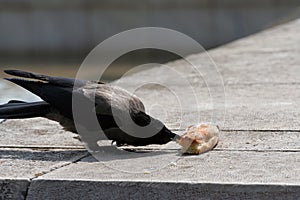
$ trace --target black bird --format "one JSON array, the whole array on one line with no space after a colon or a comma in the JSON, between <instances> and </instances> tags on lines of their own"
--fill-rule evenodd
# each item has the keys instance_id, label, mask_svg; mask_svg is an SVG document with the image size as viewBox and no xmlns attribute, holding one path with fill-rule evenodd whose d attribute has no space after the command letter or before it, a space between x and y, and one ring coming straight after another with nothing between
<instances>
[{"instance_id":1,"label":"black bird","mask_svg":"<svg viewBox=\"0 0 300 200\"><path fill-rule=\"evenodd\" d=\"M75 126L72 106L74 98L80 102L74 106L79 106L83 112L79 122L80 126L84 127L86 131L95 131L93 127L90 127L90 120L87 116L91 114L96 114L97 120L107 138L115 142L117 146L127 145L142 146L152 144L164 144L181 137L174 133L164 126L163 123L145 113L145 109L143 104L139 98L125 90L121 88L117 87L97 81L77 80L71 78L59 77L54 77L35 73L16 70L5 70L4 73L23 78L4 78L26 89L39 97L44 101L30 102L31 103L16 100L12 100L5 104L0 106L0 119L17 119L38 117L42 117L59 122L66 130L78 133ZM145 127L151 123L155 124L151 128L156 134L146 137L145 132L140 132L136 129L130 129L132 133L125 131L121 126L129 126L132 122L139 127ZM120 114L116 117L113 116L113 110Z\"/></svg>"}]
</instances>

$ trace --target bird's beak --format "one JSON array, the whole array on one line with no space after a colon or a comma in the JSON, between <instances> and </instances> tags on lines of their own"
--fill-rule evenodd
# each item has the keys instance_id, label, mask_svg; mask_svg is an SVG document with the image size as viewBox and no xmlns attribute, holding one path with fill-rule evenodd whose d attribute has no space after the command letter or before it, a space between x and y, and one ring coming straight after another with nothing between
<instances>
[{"instance_id":1,"label":"bird's beak","mask_svg":"<svg viewBox=\"0 0 300 200\"><path fill-rule=\"evenodd\" d=\"M176 134L176 135L172 140L177 143L178 143L181 138L181 136Z\"/></svg>"}]
</instances>

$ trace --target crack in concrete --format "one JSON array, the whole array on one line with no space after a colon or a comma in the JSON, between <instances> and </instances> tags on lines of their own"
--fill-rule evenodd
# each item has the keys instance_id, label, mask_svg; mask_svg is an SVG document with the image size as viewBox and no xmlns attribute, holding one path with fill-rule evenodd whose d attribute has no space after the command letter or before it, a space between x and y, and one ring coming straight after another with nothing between
<instances>
[{"instance_id":1,"label":"crack in concrete","mask_svg":"<svg viewBox=\"0 0 300 200\"><path fill-rule=\"evenodd\" d=\"M253 83L249 82L251 83L224 83L224 86L248 86L263 85L261 86L272 85L276 86L279 85L287 85L285 86L294 85L300 85L300 82L286 82L288 83L282 82L259 82Z\"/></svg>"},{"instance_id":2,"label":"crack in concrete","mask_svg":"<svg viewBox=\"0 0 300 200\"><path fill-rule=\"evenodd\" d=\"M246 131L251 132L299 132L300 134L300 130L296 130L284 129L222 129L219 131L224 132L231 132L235 131L244 132ZM172 131L186 131L186 129L169 129Z\"/></svg>"},{"instance_id":3,"label":"crack in concrete","mask_svg":"<svg viewBox=\"0 0 300 200\"><path fill-rule=\"evenodd\" d=\"M236 131L239 132L246 132L244 131L253 132L299 132L300 134L300 130L285 130L279 129L281 130L271 129L259 129L255 130L239 129L223 129L225 130L221 130L219 131L228 132Z\"/></svg>"},{"instance_id":4,"label":"crack in concrete","mask_svg":"<svg viewBox=\"0 0 300 200\"><path fill-rule=\"evenodd\" d=\"M0 148L3 149L24 149L41 150L49 150L54 149L52 150L59 149L76 150L85 150L85 147L83 146L46 146L40 145L42 146L26 145L0 145Z\"/></svg>"},{"instance_id":5,"label":"crack in concrete","mask_svg":"<svg viewBox=\"0 0 300 200\"><path fill-rule=\"evenodd\" d=\"M216 148L211 151L220 151L224 152L228 151L233 152L231 151L246 152L296 152L296 153L300 152L300 149L260 149L262 150L258 149L238 149L222 148Z\"/></svg>"},{"instance_id":6,"label":"crack in concrete","mask_svg":"<svg viewBox=\"0 0 300 200\"><path fill-rule=\"evenodd\" d=\"M32 181L39 177L50 173L67 166L78 162L85 158L89 157L90 155L87 151L86 154L77 159L74 160L68 163L63 164L59 166L54 167L49 169L48 171L37 174L35 174L35 176L29 179L29 183L25 194L25 200L27 199L28 194Z\"/></svg>"}]
</instances>

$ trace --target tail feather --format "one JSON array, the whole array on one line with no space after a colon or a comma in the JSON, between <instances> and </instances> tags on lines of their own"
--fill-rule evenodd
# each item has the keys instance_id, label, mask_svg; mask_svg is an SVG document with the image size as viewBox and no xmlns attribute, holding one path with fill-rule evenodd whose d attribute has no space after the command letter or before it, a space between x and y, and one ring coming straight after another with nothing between
<instances>
[{"instance_id":1,"label":"tail feather","mask_svg":"<svg viewBox=\"0 0 300 200\"><path fill-rule=\"evenodd\" d=\"M67 78L63 77L49 76L41 74L30 72L23 71L19 70L4 70L4 72L10 75L16 76L18 77L27 78L49 83L53 85L58 85L64 87L73 87L76 81L76 86L80 87L87 83L87 81L83 80L77 80L73 78ZM10 80L9 78L8 80Z\"/></svg>"},{"instance_id":2,"label":"tail feather","mask_svg":"<svg viewBox=\"0 0 300 200\"><path fill-rule=\"evenodd\" d=\"M0 119L18 119L36 117L42 117L49 113L51 109L51 106L47 103L43 101L39 102L34 102L30 103L14 100L12 100L6 104L0 105Z\"/></svg>"},{"instance_id":3,"label":"tail feather","mask_svg":"<svg viewBox=\"0 0 300 200\"><path fill-rule=\"evenodd\" d=\"M58 109L67 117L71 118L73 117L72 112L72 94L73 88L67 87L62 87L58 85L54 85L38 81L33 81L15 78L10 78L6 79L24 88L29 91L38 96L43 100L48 103L52 106Z\"/></svg>"}]
</instances>

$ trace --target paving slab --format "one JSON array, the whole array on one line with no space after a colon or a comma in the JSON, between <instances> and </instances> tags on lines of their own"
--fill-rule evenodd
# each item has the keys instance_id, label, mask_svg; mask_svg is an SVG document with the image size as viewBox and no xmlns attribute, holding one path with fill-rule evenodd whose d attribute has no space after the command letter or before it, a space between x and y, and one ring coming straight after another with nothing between
<instances>
[{"instance_id":1,"label":"paving slab","mask_svg":"<svg viewBox=\"0 0 300 200\"><path fill-rule=\"evenodd\" d=\"M157 182L161 181L182 182L207 182L212 183L217 182L243 184L263 183L276 184L299 184L299 167L300 157L299 152L262 152L250 151L244 152L241 158L241 152L235 151L213 151L197 156L178 156L178 160L170 160L167 166L162 166L153 171L141 170L139 165L147 166L149 159L146 152L141 161L136 163L134 159L128 159L127 162L135 163L130 166L139 170L128 171L126 166L118 166L114 164L117 162L98 162L94 159L90 158L83 159L75 164L70 165L39 177L35 180L57 179L62 180L92 180L131 181L153 181ZM119 156L120 161L123 156Z\"/></svg>"},{"instance_id":2,"label":"paving slab","mask_svg":"<svg viewBox=\"0 0 300 200\"><path fill-rule=\"evenodd\" d=\"M285 151L296 152L300 152L300 132L293 132L283 131L279 132L273 131L267 132L257 131L230 131L226 132L220 132L220 140L216 150L225 150L230 151L228 150L245 151L260 151L264 152L273 151L283 152Z\"/></svg>"},{"instance_id":3,"label":"paving slab","mask_svg":"<svg viewBox=\"0 0 300 200\"><path fill-rule=\"evenodd\" d=\"M218 125L224 130L300 130L300 124L299 120L300 116L299 104L300 94L300 85L286 85L264 84L256 85L232 85L226 86L224 99L217 99L218 97L211 98L209 92L206 88L196 88L196 98L192 97L187 98L179 93L178 95L180 99L176 99L172 93L163 92L167 90L156 85L154 93L149 87L135 93L142 98L146 108L153 116L159 118L169 127L173 129L184 129L190 125L197 124L201 122L211 122ZM176 86L177 91L184 91L184 87ZM159 109L153 109L153 101L157 108ZM163 106L167 104L170 106ZM221 94L220 98L223 98Z\"/></svg>"},{"instance_id":4,"label":"paving slab","mask_svg":"<svg viewBox=\"0 0 300 200\"><path fill-rule=\"evenodd\" d=\"M75 138L77 135L70 132L64 131L61 128L57 123L45 119L39 118L37 119L15 120L9 120L0 125L0 148L6 149L11 148L24 148L39 149L39 148L51 150L52 149L84 149L84 144ZM275 149L279 150L298 149L300 148L300 131L289 131L290 127L286 130L276 131L277 126L273 126L271 130L260 131L246 130L221 130L220 135L220 140L218 148L237 149L241 150L252 149L256 149L260 150L267 149ZM178 149L181 147L173 142L165 145L150 145L149 149L161 148L166 149ZM172 130L180 135L185 134L185 129L175 129ZM192 118L192 115L188 116Z\"/></svg>"},{"instance_id":5,"label":"paving slab","mask_svg":"<svg viewBox=\"0 0 300 200\"><path fill-rule=\"evenodd\" d=\"M47 119L41 118L32 118L34 119L8 120L0 124L0 147L31 147L56 148L78 148L82 147L81 142L77 139L74 138L78 135L67 131L64 131L60 125L56 122L51 121Z\"/></svg>"},{"instance_id":6,"label":"paving slab","mask_svg":"<svg viewBox=\"0 0 300 200\"><path fill-rule=\"evenodd\" d=\"M247 199L259 199L263 200L267 199L278 200L293 200L298 199L300 190L298 186L288 185L290 186L284 186L260 184L246 185L236 184L198 183L166 182L161 181L155 183L147 181L129 181L120 183L120 181L100 181L66 180L46 180L42 181L33 181L32 186L33 190L29 190L28 199L60 199L81 199L85 200L92 199L143 199L193 199L197 200L218 199L232 200ZM53 196L49 196L49 194L53 194ZM46 184L48 187L44 188Z\"/></svg>"},{"instance_id":7,"label":"paving slab","mask_svg":"<svg viewBox=\"0 0 300 200\"><path fill-rule=\"evenodd\" d=\"M0 148L0 199L25 199L27 192L29 186L32 179L42 175L43 174L72 163L88 155L88 153L84 150L74 150L58 149L49 151L48 149L42 150L43 149L35 150L23 148Z\"/></svg>"},{"instance_id":8,"label":"paving slab","mask_svg":"<svg viewBox=\"0 0 300 200\"><path fill-rule=\"evenodd\" d=\"M299 54L299 47L300 39L298 36L300 24L300 19L298 19L280 26L274 27L238 40L232 42L216 49L209 50L208 54L197 54L188 56L185 60L179 60L165 64L170 67L185 78L199 81L199 76L205 79L209 75L216 76L215 65L222 78L225 85L238 84L249 84L270 83L283 84L281 83L299 84L299 76L300 70L298 66L300 61ZM166 68L162 69L153 68L153 69L129 75L121 84L130 84L136 80L140 80L140 76L146 77L147 74L154 82L164 79L169 83L179 78L167 75L172 71ZM192 61L193 66L186 61Z\"/></svg>"},{"instance_id":9,"label":"paving slab","mask_svg":"<svg viewBox=\"0 0 300 200\"><path fill-rule=\"evenodd\" d=\"M261 199L272 199L276 193L278 199L294 199L299 196L299 173L300 157L299 132L268 132L236 131L234 132L221 132L219 145L213 151L197 156L183 156L178 153L179 146L174 143L170 143L164 147L159 146L143 147L136 147L137 155L126 157L119 153L108 156L109 160L98 161L93 157L87 157L78 162L56 170L39 177L33 181L29 191L29 197L35 200L35 196L43 199L45 194L52 194L56 191L54 198L58 196L72 197L79 193L84 193L88 195L80 197L84 199L95 198L124 198L135 194L134 198L141 198L149 189L159 198L164 198L172 196L172 198L216 198L227 197L224 199L239 198L243 195L247 198L255 197ZM114 187L117 192L110 193ZM184 192L173 192L183 189ZM99 190L93 191L96 186ZM149 152L160 152L155 154ZM208 197L207 193L213 195ZM65 190L59 189L61 186Z\"/></svg>"},{"instance_id":10,"label":"paving slab","mask_svg":"<svg viewBox=\"0 0 300 200\"><path fill-rule=\"evenodd\" d=\"M300 152L300 132L298 131L295 132L283 131L278 132L272 131L221 131L219 135L219 140L218 144L214 150L219 151L248 151L271 152ZM156 150L178 150L182 147L175 142L171 142L165 145L150 145L146 147L123 147L120 149L133 149L137 151L142 151L149 150L147 151ZM179 131L180 136L185 131Z\"/></svg>"},{"instance_id":11,"label":"paving slab","mask_svg":"<svg viewBox=\"0 0 300 200\"><path fill-rule=\"evenodd\" d=\"M48 172L52 170L71 163L76 161L88 155L86 151L81 149L76 150L56 149L52 150L44 149L35 150L23 148L0 148L0 179L7 179L18 178L16 179L24 178L29 179L34 178Z\"/></svg>"},{"instance_id":12,"label":"paving slab","mask_svg":"<svg viewBox=\"0 0 300 200\"><path fill-rule=\"evenodd\" d=\"M259 197L259 199L273 199L274 195L278 193L278 198L291 199L299 197L299 172L300 157L299 153L257 152L244 152L242 157L240 152L215 152L215 151L198 156L182 157L175 162L172 162L167 166L151 173L142 172L132 173L124 173L117 166L104 164L87 159L72 165L70 165L35 179L29 190L29 197L33 199L37 197L42 198L47 194L53 194L52 198L64 196L75 196L79 193L84 193L89 195L83 199L104 197L105 198L125 198L121 194L128 196L136 194L135 198L138 199L145 195L142 190L148 187L147 192L152 191L159 198L190 198L195 199L202 198L201 194L206 193L203 198L212 195L209 199L220 198L230 199L231 196L235 199L241 198L240 194L248 198L255 197ZM144 162L139 162L140 166L149 160L146 157ZM151 199L152 195L147 195L145 199ZM133 159L127 161L137 164ZM64 190L58 188L63 186ZM95 187L100 188L95 191Z\"/></svg>"},{"instance_id":13,"label":"paving slab","mask_svg":"<svg viewBox=\"0 0 300 200\"><path fill-rule=\"evenodd\" d=\"M233 42L226 45L221 48L217 48L209 52L213 59L220 68L219 68L225 80L226 84L273 83L299 83L298 73L300 73L299 64L300 60L299 56L299 45L300 39L296 34L300 31L300 21L299 19L283 25L272 28Z\"/></svg>"}]
</instances>

